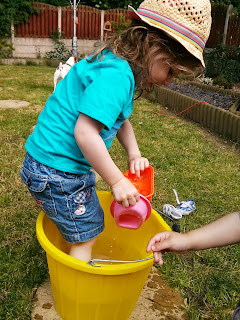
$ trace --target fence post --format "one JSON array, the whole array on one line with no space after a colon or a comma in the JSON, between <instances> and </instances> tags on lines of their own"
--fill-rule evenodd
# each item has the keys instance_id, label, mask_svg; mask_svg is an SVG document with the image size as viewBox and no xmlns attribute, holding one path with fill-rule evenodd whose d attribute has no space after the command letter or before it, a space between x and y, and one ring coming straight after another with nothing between
<instances>
[{"instance_id":1,"label":"fence post","mask_svg":"<svg viewBox=\"0 0 240 320\"><path fill-rule=\"evenodd\" d=\"M61 33L61 21L62 11L61 7L58 7L58 32Z\"/></svg>"},{"instance_id":2,"label":"fence post","mask_svg":"<svg viewBox=\"0 0 240 320\"><path fill-rule=\"evenodd\" d=\"M224 30L222 44L224 45L226 44L226 40L228 28L229 19L232 14L232 10L233 6L231 3L228 7L226 14L224 28Z\"/></svg>"},{"instance_id":3,"label":"fence post","mask_svg":"<svg viewBox=\"0 0 240 320\"><path fill-rule=\"evenodd\" d=\"M15 41L14 34L14 23L12 19L11 24L11 43L14 47L14 39ZM12 55L13 58L13 50L11 55Z\"/></svg>"},{"instance_id":4,"label":"fence post","mask_svg":"<svg viewBox=\"0 0 240 320\"><path fill-rule=\"evenodd\" d=\"M101 10L101 31L100 29L101 33L101 37L100 38L102 42L103 40L104 33L103 35L104 29L103 31L104 27L104 10Z\"/></svg>"},{"instance_id":5,"label":"fence post","mask_svg":"<svg viewBox=\"0 0 240 320\"><path fill-rule=\"evenodd\" d=\"M76 23L77 19L76 14L76 0L73 0L73 31L72 48L72 56L77 58L77 44L76 27Z\"/></svg>"}]
</instances>

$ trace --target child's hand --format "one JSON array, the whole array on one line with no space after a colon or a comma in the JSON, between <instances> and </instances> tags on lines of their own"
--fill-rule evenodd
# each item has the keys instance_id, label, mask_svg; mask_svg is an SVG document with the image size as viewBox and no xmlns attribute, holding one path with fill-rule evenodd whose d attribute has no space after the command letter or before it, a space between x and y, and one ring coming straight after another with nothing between
<instances>
[{"instance_id":1,"label":"child's hand","mask_svg":"<svg viewBox=\"0 0 240 320\"><path fill-rule=\"evenodd\" d=\"M188 242L187 235L185 234L181 234L171 231L167 231L156 234L154 237L152 237L148 244L146 252L150 252L152 249L154 256L154 261L159 263L159 265L163 265L162 253L163 254L167 252L183 253L188 251Z\"/></svg>"},{"instance_id":2,"label":"child's hand","mask_svg":"<svg viewBox=\"0 0 240 320\"><path fill-rule=\"evenodd\" d=\"M134 186L127 178L123 176L124 177L112 186L111 187L114 198L118 203L125 207L129 207L129 205L134 205L139 201L140 197L140 196L137 190Z\"/></svg>"},{"instance_id":3,"label":"child's hand","mask_svg":"<svg viewBox=\"0 0 240 320\"><path fill-rule=\"evenodd\" d=\"M140 177L140 172L145 170L145 169L149 167L149 162L147 158L141 157L141 155L131 155L128 160L128 165L129 169L132 174L136 174L137 177Z\"/></svg>"}]
</instances>

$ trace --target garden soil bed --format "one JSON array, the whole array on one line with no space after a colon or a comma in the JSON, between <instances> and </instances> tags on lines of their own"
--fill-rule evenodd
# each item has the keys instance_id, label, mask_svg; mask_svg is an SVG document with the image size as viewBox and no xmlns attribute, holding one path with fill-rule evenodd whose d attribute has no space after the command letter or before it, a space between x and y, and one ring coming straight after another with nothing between
<instances>
[{"instance_id":1,"label":"garden soil bed","mask_svg":"<svg viewBox=\"0 0 240 320\"><path fill-rule=\"evenodd\" d=\"M168 88L172 90L200 101L204 101L207 102L212 105L227 110L232 106L237 99L237 98L230 95L226 95L222 93L204 89L192 85L173 82L172 82Z\"/></svg>"}]
</instances>

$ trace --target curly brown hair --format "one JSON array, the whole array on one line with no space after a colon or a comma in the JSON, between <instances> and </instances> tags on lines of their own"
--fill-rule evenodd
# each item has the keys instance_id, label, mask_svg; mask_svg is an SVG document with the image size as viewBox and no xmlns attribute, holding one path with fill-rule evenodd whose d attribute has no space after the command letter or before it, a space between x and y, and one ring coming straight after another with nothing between
<instances>
[{"instance_id":1,"label":"curly brown hair","mask_svg":"<svg viewBox=\"0 0 240 320\"><path fill-rule=\"evenodd\" d=\"M134 75L136 87L141 88L145 81L151 80L150 76L152 67L154 62L161 59L165 63L170 66L174 74L178 74L181 72L192 72L198 67L200 67L200 62L194 57L179 43L166 35L165 33L138 20L133 20L131 26L126 30L120 34L114 34L103 44L99 47L91 57L87 59L88 63L94 60L101 54L101 60L104 54L103 50L110 50L117 56L127 60L130 65Z\"/></svg>"}]
</instances>

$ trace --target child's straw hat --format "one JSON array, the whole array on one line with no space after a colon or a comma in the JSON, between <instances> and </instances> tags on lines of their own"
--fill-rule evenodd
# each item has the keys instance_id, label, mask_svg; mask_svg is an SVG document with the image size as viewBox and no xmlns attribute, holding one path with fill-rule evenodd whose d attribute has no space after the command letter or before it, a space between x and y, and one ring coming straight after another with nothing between
<instances>
[{"instance_id":1,"label":"child's straw hat","mask_svg":"<svg viewBox=\"0 0 240 320\"><path fill-rule=\"evenodd\" d=\"M132 19L139 19L150 25L163 31L168 35L180 43L194 56L201 61L202 65L205 66L203 58L203 52L205 45L210 33L211 23L211 5L209 0L146 0L142 2L137 10L129 6L129 14Z\"/></svg>"}]
</instances>

